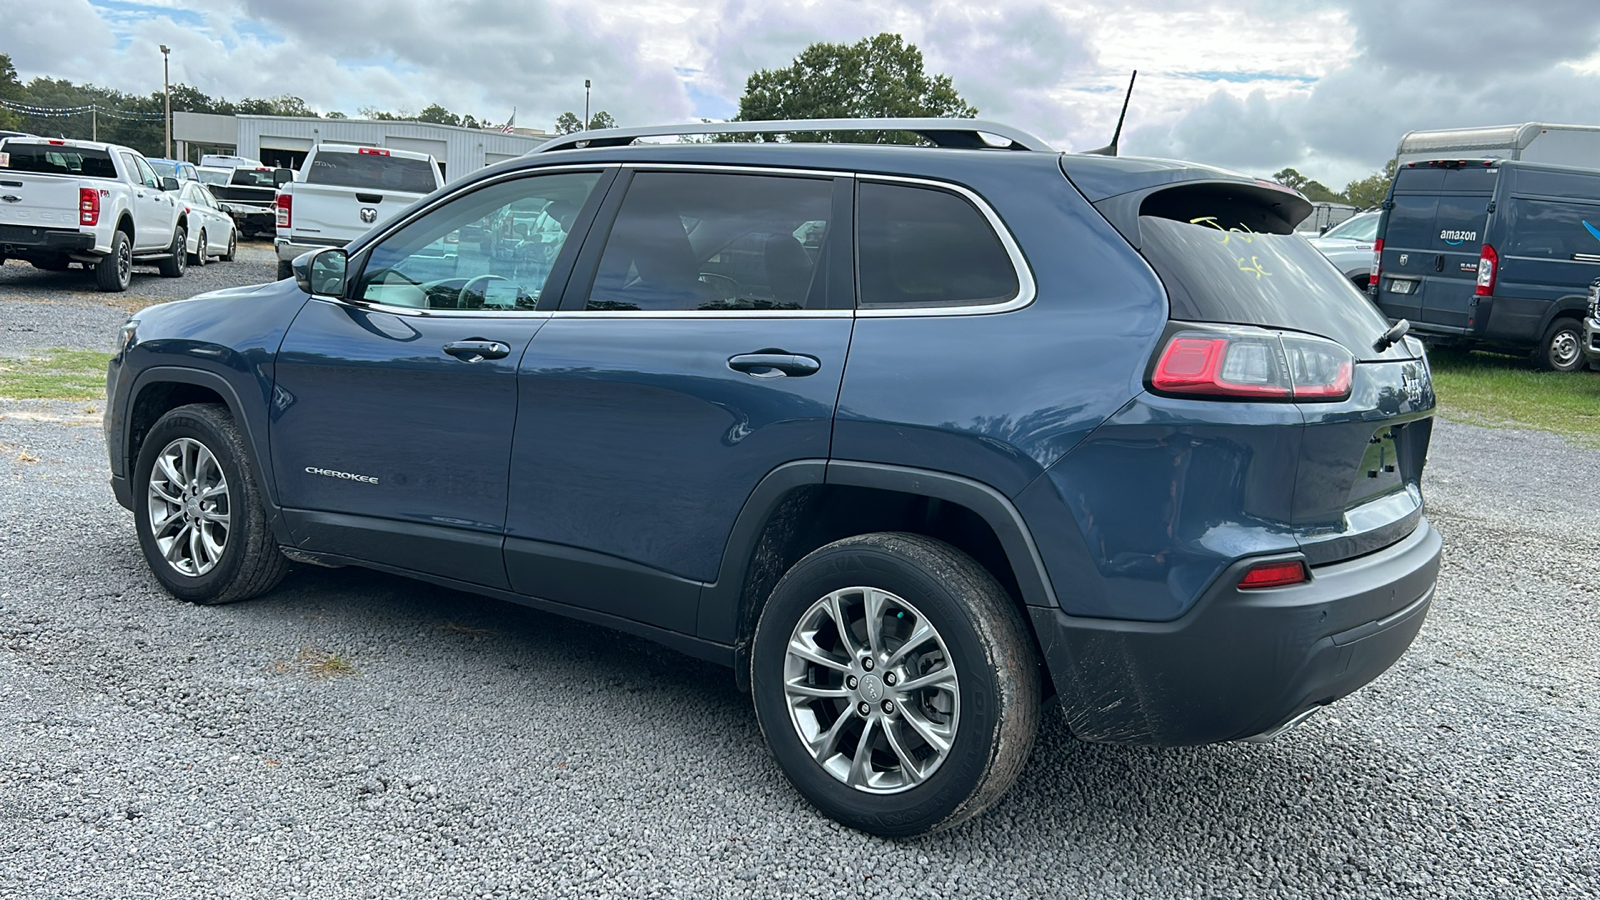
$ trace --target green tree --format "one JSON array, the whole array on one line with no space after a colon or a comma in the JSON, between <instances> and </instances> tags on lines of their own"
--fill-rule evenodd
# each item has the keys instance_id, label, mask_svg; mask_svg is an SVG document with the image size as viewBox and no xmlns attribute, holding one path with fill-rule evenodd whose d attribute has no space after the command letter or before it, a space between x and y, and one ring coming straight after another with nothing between
<instances>
[{"instance_id":1,"label":"green tree","mask_svg":"<svg viewBox=\"0 0 1600 900\"><path fill-rule=\"evenodd\" d=\"M749 78L734 121L755 121L783 119L918 117L975 117L978 111L957 93L949 76L927 74L920 50L897 34L883 33L851 45L820 42L810 45L786 68L756 71ZM878 132L863 132L834 136L823 134L796 134L792 140L847 140L880 143L914 143L920 140L913 135Z\"/></svg>"},{"instance_id":2,"label":"green tree","mask_svg":"<svg viewBox=\"0 0 1600 900\"><path fill-rule=\"evenodd\" d=\"M557 134L570 134L585 130L605 129L618 127L616 120L607 111L601 110L592 115L586 129L579 117L573 112L564 112L557 118L555 126Z\"/></svg>"},{"instance_id":3,"label":"green tree","mask_svg":"<svg viewBox=\"0 0 1600 900\"><path fill-rule=\"evenodd\" d=\"M417 115L416 120L420 122L456 126L460 126L462 122L461 118L435 102L426 107Z\"/></svg>"},{"instance_id":4,"label":"green tree","mask_svg":"<svg viewBox=\"0 0 1600 900\"><path fill-rule=\"evenodd\" d=\"M8 54L0 54L0 100L19 102L24 98L24 92L15 68ZM21 117L9 110L0 107L0 130L20 130Z\"/></svg>"},{"instance_id":5,"label":"green tree","mask_svg":"<svg viewBox=\"0 0 1600 900\"><path fill-rule=\"evenodd\" d=\"M1363 209L1378 207L1387 197L1390 185L1395 174L1397 163L1394 158L1387 162L1383 171L1375 173L1365 178L1350 182L1345 189L1345 197L1349 203Z\"/></svg>"},{"instance_id":6,"label":"green tree","mask_svg":"<svg viewBox=\"0 0 1600 900\"><path fill-rule=\"evenodd\" d=\"M588 126L588 130L594 130L615 128L619 125L611 114L604 110L600 110L591 117Z\"/></svg>"}]
</instances>

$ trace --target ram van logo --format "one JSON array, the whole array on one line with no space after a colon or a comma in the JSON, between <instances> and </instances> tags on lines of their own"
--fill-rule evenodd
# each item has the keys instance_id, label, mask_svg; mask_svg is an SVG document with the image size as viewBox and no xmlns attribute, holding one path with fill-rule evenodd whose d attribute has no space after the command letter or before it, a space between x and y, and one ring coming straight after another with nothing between
<instances>
[{"instance_id":1,"label":"ram van logo","mask_svg":"<svg viewBox=\"0 0 1600 900\"><path fill-rule=\"evenodd\" d=\"M1458 245L1464 242L1473 241L1477 241L1477 232L1473 231L1449 230L1447 229L1440 232L1440 239L1446 243L1452 245Z\"/></svg>"},{"instance_id":2,"label":"ram van logo","mask_svg":"<svg viewBox=\"0 0 1600 900\"><path fill-rule=\"evenodd\" d=\"M303 470L309 474L374 485L379 485L379 479L375 477L339 471L312 466L308 466Z\"/></svg>"},{"instance_id":3,"label":"ram van logo","mask_svg":"<svg viewBox=\"0 0 1600 900\"><path fill-rule=\"evenodd\" d=\"M371 208L362 208L359 212L359 217L362 222L368 224L374 223L377 217L376 209Z\"/></svg>"}]
</instances>

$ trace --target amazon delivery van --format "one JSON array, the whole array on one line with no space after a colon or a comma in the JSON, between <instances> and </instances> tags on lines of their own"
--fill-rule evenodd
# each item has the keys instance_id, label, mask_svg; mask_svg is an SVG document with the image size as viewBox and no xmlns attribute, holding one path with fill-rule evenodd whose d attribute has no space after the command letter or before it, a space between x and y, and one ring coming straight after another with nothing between
<instances>
[{"instance_id":1,"label":"amazon delivery van","mask_svg":"<svg viewBox=\"0 0 1600 900\"><path fill-rule=\"evenodd\" d=\"M1581 345L1588 287L1600 273L1600 171L1510 160L1469 159L1415 161L1399 167L1384 205L1374 249L1374 267L1369 291L1390 320L1409 319L1412 333L1435 342L1528 352L1539 367L1571 372L1587 365Z\"/></svg>"}]
</instances>

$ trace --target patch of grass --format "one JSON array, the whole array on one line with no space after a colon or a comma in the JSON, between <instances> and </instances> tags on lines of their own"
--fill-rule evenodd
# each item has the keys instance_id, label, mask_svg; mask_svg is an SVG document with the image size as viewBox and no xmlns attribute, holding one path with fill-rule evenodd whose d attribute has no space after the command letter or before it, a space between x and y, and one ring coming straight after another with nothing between
<instances>
[{"instance_id":1,"label":"patch of grass","mask_svg":"<svg viewBox=\"0 0 1600 900\"><path fill-rule=\"evenodd\" d=\"M306 645L293 661L281 661L274 664L271 669L278 674L301 672L317 678L328 678L341 676L358 675L358 671L348 658L335 651L325 651Z\"/></svg>"},{"instance_id":2,"label":"patch of grass","mask_svg":"<svg viewBox=\"0 0 1600 900\"><path fill-rule=\"evenodd\" d=\"M94 351L71 350L56 348L39 355L16 359L0 359L0 399L92 400L104 396L106 368L112 355Z\"/></svg>"},{"instance_id":3,"label":"patch of grass","mask_svg":"<svg viewBox=\"0 0 1600 900\"><path fill-rule=\"evenodd\" d=\"M1576 437L1589 445L1600 445L1600 373L1590 372L1560 373L1535 370L1525 358L1483 352L1437 349L1430 350L1429 357L1441 414L1447 418L1493 427L1531 428Z\"/></svg>"}]
</instances>

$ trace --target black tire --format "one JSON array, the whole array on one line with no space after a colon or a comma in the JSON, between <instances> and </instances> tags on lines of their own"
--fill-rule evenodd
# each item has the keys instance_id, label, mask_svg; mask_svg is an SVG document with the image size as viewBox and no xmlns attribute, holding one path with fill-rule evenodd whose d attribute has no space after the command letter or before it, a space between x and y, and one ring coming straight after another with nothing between
<instances>
[{"instance_id":1,"label":"black tire","mask_svg":"<svg viewBox=\"0 0 1600 900\"><path fill-rule=\"evenodd\" d=\"M180 599L201 604L220 604L248 599L271 590L287 572L289 562L278 549L267 521L263 499L250 454L240 431L226 407L220 404L190 404L169 411L157 421L145 438L134 469L134 516L140 544L151 570L167 590ZM187 573L163 554L151 517L151 486L160 455L185 438L208 451L222 475L228 523L221 550L208 569ZM166 475L162 475L164 490L172 485ZM172 534L187 534L182 527Z\"/></svg>"},{"instance_id":2,"label":"black tire","mask_svg":"<svg viewBox=\"0 0 1600 900\"><path fill-rule=\"evenodd\" d=\"M197 236L197 244L198 252L190 256L190 264L199 267L204 267L207 263L208 249L206 232L203 227Z\"/></svg>"},{"instance_id":3,"label":"black tire","mask_svg":"<svg viewBox=\"0 0 1600 900\"><path fill-rule=\"evenodd\" d=\"M789 570L776 586L758 621L751 652L751 689L757 717L769 747L794 787L825 814L852 828L887 837L905 837L949 828L985 810L1010 788L1028 760L1040 720L1039 666L1029 631L1011 598L987 570L953 546L918 534L877 533L845 538L814 551ZM958 715L948 749L925 779L890 793L872 793L850 785L821 765L801 737L784 689L790 637L825 597L854 587L869 587L888 592L913 609L909 622L920 616L935 629L947 652L941 664L954 667L959 683ZM883 678L868 694L866 671L858 672L863 696L845 699L846 710L870 697L907 696L892 693L889 660L878 663ZM868 758L870 767L886 758L890 773L905 769L881 748ZM877 728L880 736L893 715L906 715L903 708L885 707ZM880 620L880 631L893 625L904 613ZM920 676L907 672L905 684ZM849 711L830 720L838 724Z\"/></svg>"},{"instance_id":4,"label":"black tire","mask_svg":"<svg viewBox=\"0 0 1600 900\"><path fill-rule=\"evenodd\" d=\"M1534 364L1540 369L1562 372L1574 372L1583 370L1587 364L1582 348L1583 330L1581 320L1574 318L1558 318L1549 325L1533 354Z\"/></svg>"},{"instance_id":5,"label":"black tire","mask_svg":"<svg viewBox=\"0 0 1600 900\"><path fill-rule=\"evenodd\" d=\"M186 270L188 256L186 248L187 232L183 225L179 225L176 229L167 255L158 261L158 271L161 276L169 278L177 278L182 276Z\"/></svg>"},{"instance_id":6,"label":"black tire","mask_svg":"<svg viewBox=\"0 0 1600 900\"><path fill-rule=\"evenodd\" d=\"M131 239L126 231L118 230L113 235L111 251L108 255L100 259L94 268L95 276L98 289L103 292L125 292L131 283L132 253Z\"/></svg>"},{"instance_id":7,"label":"black tire","mask_svg":"<svg viewBox=\"0 0 1600 900\"><path fill-rule=\"evenodd\" d=\"M231 262L235 260L237 253L237 243L238 231L236 227L230 230L230 235L228 247L225 253L220 256L221 261Z\"/></svg>"},{"instance_id":8,"label":"black tire","mask_svg":"<svg viewBox=\"0 0 1600 900\"><path fill-rule=\"evenodd\" d=\"M277 279L280 280L293 277L293 273L292 264L287 261L279 260L277 264Z\"/></svg>"}]
</instances>

